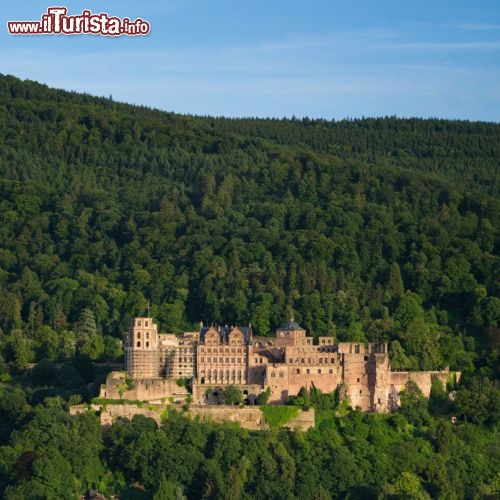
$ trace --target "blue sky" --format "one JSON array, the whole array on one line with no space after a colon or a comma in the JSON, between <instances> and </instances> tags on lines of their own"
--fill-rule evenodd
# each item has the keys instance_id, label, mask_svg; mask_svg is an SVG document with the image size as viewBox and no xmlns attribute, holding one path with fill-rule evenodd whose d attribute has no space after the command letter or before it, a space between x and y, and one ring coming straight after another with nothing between
<instances>
[{"instance_id":1,"label":"blue sky","mask_svg":"<svg viewBox=\"0 0 500 500\"><path fill-rule=\"evenodd\" d=\"M137 37L108 37L89 35L12 36L8 34L6 24L8 20L38 20L53 3L25 0L2 5L0 37L0 72L39 81L55 87L112 97L116 100L182 113L220 116L305 117L333 119L391 115L500 121L500 0L426 0L414 1L372 0L330 1L264 0L243 1L213 0L173 0L142 2L125 0L95 1L62 1L54 5L65 5L72 16L86 9L133 20L139 17L151 23L150 35Z\"/></svg>"}]
</instances>

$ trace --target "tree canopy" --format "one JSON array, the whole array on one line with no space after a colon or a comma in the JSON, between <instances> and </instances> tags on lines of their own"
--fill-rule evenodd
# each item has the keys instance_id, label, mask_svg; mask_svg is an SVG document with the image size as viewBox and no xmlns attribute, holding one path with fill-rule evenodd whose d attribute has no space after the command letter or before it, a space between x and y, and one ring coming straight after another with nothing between
<instances>
[{"instance_id":1,"label":"tree canopy","mask_svg":"<svg viewBox=\"0 0 500 500\"><path fill-rule=\"evenodd\" d=\"M184 116L60 90L0 74L0 496L7 498L74 498L94 490L127 498L471 498L500 496L498 432L500 410L498 334L500 323L500 175L500 124L456 121L385 118L340 121L236 119ZM90 399L107 371L92 362L120 359L122 335L131 317L149 310L163 331L175 333L213 322L252 323L255 333L267 335L292 314L313 336L334 335L340 340L389 341L393 368L435 370L446 366L463 371L460 386L450 379L447 389L434 380L429 402L410 383L401 396L402 408L392 415L366 415L348 408L341 395L302 391L293 403L317 409L317 427L305 433L273 430L256 434L231 426L200 425L171 412L160 427L143 416L113 424L105 438L94 414L68 415L68 404ZM223 396L234 405L242 401L239 388L227 388Z\"/></svg>"},{"instance_id":2,"label":"tree canopy","mask_svg":"<svg viewBox=\"0 0 500 500\"><path fill-rule=\"evenodd\" d=\"M444 367L471 370L472 357L486 347L483 329L500 325L499 190L500 124L453 121L388 118L338 121L235 119L183 116L60 90L10 76L0 76L0 321L2 358L20 369L37 359L65 360L79 352L95 360L117 357L120 348L113 339L120 339L131 317L150 310L163 331L176 332L193 328L199 321L254 325L255 333L269 335L293 310L297 320L313 335L336 335L340 340L399 341L398 363L406 368L434 369Z\"/></svg>"}]
</instances>

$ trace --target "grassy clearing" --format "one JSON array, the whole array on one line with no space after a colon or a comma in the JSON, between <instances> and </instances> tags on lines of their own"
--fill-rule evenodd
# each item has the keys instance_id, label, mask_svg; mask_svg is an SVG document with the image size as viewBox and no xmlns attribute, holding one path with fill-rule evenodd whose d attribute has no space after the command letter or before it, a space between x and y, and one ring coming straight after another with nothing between
<instances>
[{"instance_id":1,"label":"grassy clearing","mask_svg":"<svg viewBox=\"0 0 500 500\"><path fill-rule=\"evenodd\" d=\"M300 408L295 406L260 406L266 421L271 429L278 429L283 426L287 423L292 419L298 415Z\"/></svg>"}]
</instances>

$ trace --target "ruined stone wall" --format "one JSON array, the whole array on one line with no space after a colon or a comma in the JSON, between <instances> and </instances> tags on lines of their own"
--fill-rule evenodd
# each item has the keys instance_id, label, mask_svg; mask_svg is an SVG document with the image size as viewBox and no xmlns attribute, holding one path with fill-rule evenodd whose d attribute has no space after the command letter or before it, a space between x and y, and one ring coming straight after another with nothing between
<instances>
[{"instance_id":1,"label":"ruined stone wall","mask_svg":"<svg viewBox=\"0 0 500 500\"><path fill-rule=\"evenodd\" d=\"M339 370L339 365L297 365L278 364L266 366L266 387L271 388L271 394L269 402L275 404L284 403L288 396L296 396L302 387L310 390L313 385L324 393L329 393L336 389L337 385L341 383L341 374Z\"/></svg>"},{"instance_id":2,"label":"ruined stone wall","mask_svg":"<svg viewBox=\"0 0 500 500\"><path fill-rule=\"evenodd\" d=\"M347 390L347 394L352 408L359 407L364 411L371 410L371 397L372 393L370 385L373 385L372 377L369 377L369 370L373 371L373 367L369 365L374 361L370 361L369 356L363 353L348 353L342 354L343 380Z\"/></svg>"},{"instance_id":3,"label":"ruined stone wall","mask_svg":"<svg viewBox=\"0 0 500 500\"><path fill-rule=\"evenodd\" d=\"M269 347L259 347L251 346L248 350L248 382L252 384L264 384L266 370L266 366L272 358L269 354Z\"/></svg>"},{"instance_id":4,"label":"ruined stone wall","mask_svg":"<svg viewBox=\"0 0 500 500\"><path fill-rule=\"evenodd\" d=\"M192 406L189 411L190 415L201 422L226 423L235 423L243 428L251 430L267 430L268 426L262 413L259 407L248 407L240 408L232 406ZM306 412L302 411L294 418L284 425L293 430L306 430L314 427L315 419L315 414L313 409Z\"/></svg>"},{"instance_id":5,"label":"ruined stone wall","mask_svg":"<svg viewBox=\"0 0 500 500\"><path fill-rule=\"evenodd\" d=\"M187 414L191 418L203 423L235 423L243 428L251 430L267 430L268 426L259 407L248 407L240 408L232 406L202 406L192 405ZM130 404L116 404L96 405L90 405L90 411L100 412L100 422L104 429L109 428L117 418L124 418L130 420L136 415L142 415L155 420L157 424L161 425L161 415L167 407L162 405L147 407ZM311 408L308 412L302 411L287 423L286 427L295 430L307 430L314 427L315 421L315 411ZM89 407L85 405L70 406L70 415L80 414L89 411Z\"/></svg>"},{"instance_id":6,"label":"ruined stone wall","mask_svg":"<svg viewBox=\"0 0 500 500\"><path fill-rule=\"evenodd\" d=\"M372 378L372 393L371 410L381 413L385 413L389 411L388 400L391 388L390 379L390 374L389 357L385 354L375 354L374 357L373 371Z\"/></svg>"},{"instance_id":7,"label":"ruined stone wall","mask_svg":"<svg viewBox=\"0 0 500 500\"><path fill-rule=\"evenodd\" d=\"M267 360L265 363L259 364L252 363L248 369L248 382L251 384L263 385L265 381L266 372L266 368ZM250 356L251 359L255 359L254 357Z\"/></svg>"},{"instance_id":8,"label":"ruined stone wall","mask_svg":"<svg viewBox=\"0 0 500 500\"><path fill-rule=\"evenodd\" d=\"M192 398L194 403L198 405L213 404L217 404L216 398L212 397L214 392L223 391L225 386L222 384L201 384L193 383L192 392ZM259 394L263 392L262 386L258 384L236 384L235 386L240 390L244 399L249 399L251 404Z\"/></svg>"},{"instance_id":9,"label":"ruined stone wall","mask_svg":"<svg viewBox=\"0 0 500 500\"><path fill-rule=\"evenodd\" d=\"M111 372L108 376L103 391L101 391L101 397L109 399L121 399L160 402L170 397L178 399L184 399L189 393L185 387L179 387L175 381L171 379L152 378L148 379L135 379L133 382L133 387L129 388L125 382L125 374L121 372Z\"/></svg>"},{"instance_id":10,"label":"ruined stone wall","mask_svg":"<svg viewBox=\"0 0 500 500\"><path fill-rule=\"evenodd\" d=\"M242 427L247 429L256 430L262 429L265 424L264 418L260 409L256 407L241 408L233 406L220 406L194 405L188 410L191 417L203 423L236 423Z\"/></svg>"},{"instance_id":11,"label":"ruined stone wall","mask_svg":"<svg viewBox=\"0 0 500 500\"><path fill-rule=\"evenodd\" d=\"M154 409L145 408L130 404L126 405L110 404L105 407L102 407L100 417L101 425L106 426L112 425L113 421L119 418L124 418L131 420L136 415L142 415L146 417L154 419L159 426L161 422L161 414L163 409L159 407Z\"/></svg>"},{"instance_id":12,"label":"ruined stone wall","mask_svg":"<svg viewBox=\"0 0 500 500\"><path fill-rule=\"evenodd\" d=\"M405 388L405 384L410 380L414 381L423 393L425 397L429 397L432 383L432 378L435 377L439 379L445 385L450 375L450 371L429 371L425 372L390 372L390 384L397 392L401 392Z\"/></svg>"},{"instance_id":13,"label":"ruined stone wall","mask_svg":"<svg viewBox=\"0 0 500 500\"><path fill-rule=\"evenodd\" d=\"M169 376L175 379L180 378L194 378L196 375L196 344L180 343L175 349L174 356L173 354L171 368Z\"/></svg>"}]
</instances>

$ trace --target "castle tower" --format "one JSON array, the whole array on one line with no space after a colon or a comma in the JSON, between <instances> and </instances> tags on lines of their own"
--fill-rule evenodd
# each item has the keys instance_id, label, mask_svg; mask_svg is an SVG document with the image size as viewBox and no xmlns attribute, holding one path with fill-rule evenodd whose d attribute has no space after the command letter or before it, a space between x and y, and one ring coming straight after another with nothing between
<instances>
[{"instance_id":1,"label":"castle tower","mask_svg":"<svg viewBox=\"0 0 500 500\"><path fill-rule=\"evenodd\" d=\"M152 318L140 317L132 319L127 336L125 344L125 369L132 378L158 378L160 369L158 361L158 338L157 325L153 323Z\"/></svg>"},{"instance_id":2,"label":"castle tower","mask_svg":"<svg viewBox=\"0 0 500 500\"><path fill-rule=\"evenodd\" d=\"M373 343L371 348L375 362L374 365L374 378L371 385L372 400L371 403L371 410L377 412L384 413L389 410L389 402L388 400L391 389L390 378L390 371L388 349L387 343L381 342Z\"/></svg>"},{"instance_id":3,"label":"castle tower","mask_svg":"<svg viewBox=\"0 0 500 500\"><path fill-rule=\"evenodd\" d=\"M306 343L306 331L298 324L292 319L277 329L276 344L277 346L300 345ZM312 339L307 339L312 344Z\"/></svg>"}]
</instances>

